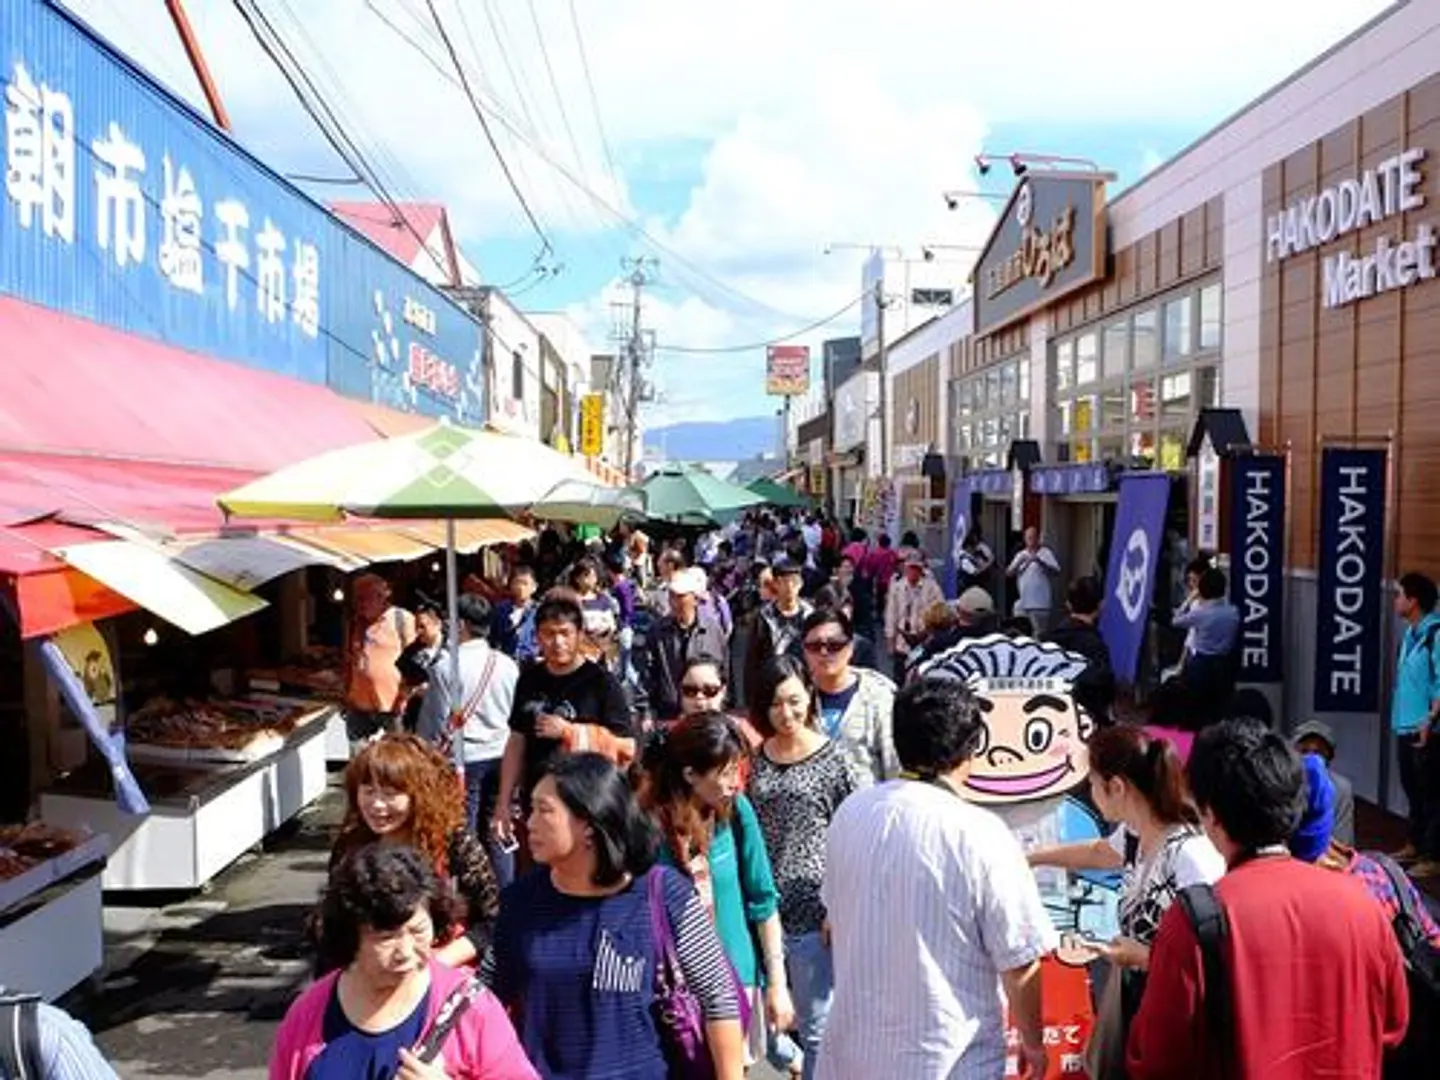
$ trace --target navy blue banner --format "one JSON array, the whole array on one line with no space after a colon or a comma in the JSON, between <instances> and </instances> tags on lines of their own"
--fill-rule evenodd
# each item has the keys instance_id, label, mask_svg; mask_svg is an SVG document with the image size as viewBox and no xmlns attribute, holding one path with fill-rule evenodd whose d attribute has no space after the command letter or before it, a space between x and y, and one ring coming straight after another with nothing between
<instances>
[{"instance_id":1,"label":"navy blue banner","mask_svg":"<svg viewBox=\"0 0 1440 1080\"><path fill-rule=\"evenodd\" d=\"M963 544L972 523L972 500L975 488L970 477L962 477L955 482L952 490L950 512L950 543L945 568L944 586L948 597L956 597L958 592L958 573L960 565L965 556Z\"/></svg>"},{"instance_id":2,"label":"navy blue banner","mask_svg":"<svg viewBox=\"0 0 1440 1080\"><path fill-rule=\"evenodd\" d=\"M1162 536L1170 489L1170 478L1163 473L1121 476L1115 526L1106 578L1106 596L1099 624L1100 632L1108 647L1114 671L1122 682L1134 682L1145 635L1156 571L1161 555Z\"/></svg>"},{"instance_id":3,"label":"navy blue banner","mask_svg":"<svg viewBox=\"0 0 1440 1080\"><path fill-rule=\"evenodd\" d=\"M974 472L968 475L967 479L972 483L974 490L984 494L996 495L1001 494L1009 494L1013 489L1014 480L1012 471L1007 469L994 468Z\"/></svg>"},{"instance_id":4,"label":"navy blue banner","mask_svg":"<svg viewBox=\"0 0 1440 1080\"><path fill-rule=\"evenodd\" d=\"M1049 494L1062 495L1103 493L1111 489L1109 467L1103 463L1083 463L1033 467L1029 473L1030 490L1037 494L1045 495Z\"/></svg>"},{"instance_id":5,"label":"navy blue banner","mask_svg":"<svg viewBox=\"0 0 1440 1080\"><path fill-rule=\"evenodd\" d=\"M1378 709L1381 678L1379 646L1383 613L1382 577L1384 560L1387 453L1384 449L1326 448L1322 451L1318 567L1314 709L1318 712L1371 712Z\"/></svg>"},{"instance_id":6,"label":"navy blue banner","mask_svg":"<svg viewBox=\"0 0 1440 1080\"><path fill-rule=\"evenodd\" d=\"M1286 510L1285 459L1277 456L1239 456L1231 463L1229 515L1230 597L1242 618L1238 648L1238 677L1241 682L1268 683L1283 681L1284 576L1283 571Z\"/></svg>"}]
</instances>

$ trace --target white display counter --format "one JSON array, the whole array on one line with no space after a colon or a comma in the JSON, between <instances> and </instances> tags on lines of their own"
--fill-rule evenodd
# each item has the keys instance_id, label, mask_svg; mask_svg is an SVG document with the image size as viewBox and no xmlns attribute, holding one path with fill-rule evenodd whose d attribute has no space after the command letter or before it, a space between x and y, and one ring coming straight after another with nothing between
<instances>
[{"instance_id":1,"label":"white display counter","mask_svg":"<svg viewBox=\"0 0 1440 1080\"><path fill-rule=\"evenodd\" d=\"M323 794L327 783L326 734L333 710L328 707L319 716L294 730L277 750L249 763L188 768L135 765L135 772L151 804L151 813L141 818L121 812L109 791L98 790L89 777L69 778L40 796L41 817L57 825L109 834L114 846L102 879L105 890L192 890L200 888L246 851ZM147 783L147 779L164 778L165 783Z\"/></svg>"},{"instance_id":2,"label":"white display counter","mask_svg":"<svg viewBox=\"0 0 1440 1080\"><path fill-rule=\"evenodd\" d=\"M42 863L16 878L0 882L0 984L16 991L39 994L47 1001L55 1000L99 972L104 960L101 881L108 840L97 836L74 850Z\"/></svg>"},{"instance_id":3,"label":"white display counter","mask_svg":"<svg viewBox=\"0 0 1440 1080\"><path fill-rule=\"evenodd\" d=\"M343 709L337 709L326 725L326 760L332 764L347 764L351 757L351 748Z\"/></svg>"}]
</instances>

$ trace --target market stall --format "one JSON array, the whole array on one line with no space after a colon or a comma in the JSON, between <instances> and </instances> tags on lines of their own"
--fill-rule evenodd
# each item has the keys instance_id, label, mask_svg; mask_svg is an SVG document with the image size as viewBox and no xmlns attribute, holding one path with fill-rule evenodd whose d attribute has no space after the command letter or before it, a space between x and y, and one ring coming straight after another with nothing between
<instances>
[{"instance_id":1,"label":"market stall","mask_svg":"<svg viewBox=\"0 0 1440 1080\"><path fill-rule=\"evenodd\" d=\"M0 985L22 987L51 1001L97 973L103 962L101 877L105 867L108 839L82 830L64 829L43 821L0 827Z\"/></svg>"},{"instance_id":2,"label":"market stall","mask_svg":"<svg viewBox=\"0 0 1440 1080\"><path fill-rule=\"evenodd\" d=\"M138 818L117 807L108 771L92 764L68 774L40 798L42 819L61 825L102 829L113 838L113 850L101 880L106 890L197 889L320 796L326 787L325 731L336 707L277 695L253 694L245 697L198 702L151 701L126 722L126 753L150 803L150 814Z\"/></svg>"}]
</instances>

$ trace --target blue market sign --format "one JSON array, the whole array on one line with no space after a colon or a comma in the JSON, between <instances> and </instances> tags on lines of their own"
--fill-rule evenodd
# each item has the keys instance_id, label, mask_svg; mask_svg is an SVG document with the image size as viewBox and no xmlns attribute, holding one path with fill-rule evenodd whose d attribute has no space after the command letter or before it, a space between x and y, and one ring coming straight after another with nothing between
<instances>
[{"instance_id":1,"label":"blue market sign","mask_svg":"<svg viewBox=\"0 0 1440 1080\"><path fill-rule=\"evenodd\" d=\"M989 469L970 473L967 479L975 492L987 495L1010 495L1014 489L1014 475L1010 469Z\"/></svg>"},{"instance_id":2,"label":"blue market sign","mask_svg":"<svg viewBox=\"0 0 1440 1080\"><path fill-rule=\"evenodd\" d=\"M9 0L0 6L0 92L3 101L4 196L0 206L0 292L164 343L339 389L352 396L436 415L481 420L479 325L439 292L354 233L133 67L64 11L41 0Z\"/></svg>"},{"instance_id":3,"label":"blue market sign","mask_svg":"<svg viewBox=\"0 0 1440 1080\"><path fill-rule=\"evenodd\" d=\"M1029 476L1030 490L1036 494L1052 495L1100 494L1111 490L1111 476L1108 466L1103 463L1080 463L1032 467Z\"/></svg>"}]
</instances>

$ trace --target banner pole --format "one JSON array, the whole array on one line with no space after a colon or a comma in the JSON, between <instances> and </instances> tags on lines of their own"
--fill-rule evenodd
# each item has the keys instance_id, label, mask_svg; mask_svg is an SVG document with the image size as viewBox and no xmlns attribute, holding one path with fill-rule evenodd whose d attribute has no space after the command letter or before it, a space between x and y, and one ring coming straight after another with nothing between
<instances>
[{"instance_id":1,"label":"banner pole","mask_svg":"<svg viewBox=\"0 0 1440 1080\"><path fill-rule=\"evenodd\" d=\"M1379 765L1378 805L1382 811L1389 811L1389 800L1392 750L1388 719L1390 702L1394 687L1397 644L1395 630L1395 616L1393 603L1387 604L1398 576L1398 531L1395 526L1397 466L1395 448L1395 431L1387 432L1385 520L1383 564L1381 587L1382 619L1380 645L1380 697L1378 709Z\"/></svg>"},{"instance_id":2,"label":"banner pole","mask_svg":"<svg viewBox=\"0 0 1440 1080\"><path fill-rule=\"evenodd\" d=\"M1283 460L1284 496L1283 541L1281 555L1281 590L1282 620L1280 628L1282 644L1288 635L1286 625L1294 609L1293 604L1291 547L1293 540L1293 443L1288 439L1279 450ZM1287 726L1292 720L1289 710L1293 697L1290 691L1289 665L1284 659L1291 651L1282 648L1280 691L1280 723Z\"/></svg>"}]
</instances>

